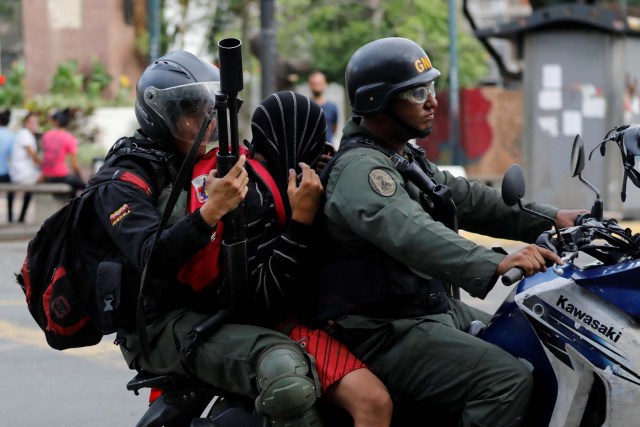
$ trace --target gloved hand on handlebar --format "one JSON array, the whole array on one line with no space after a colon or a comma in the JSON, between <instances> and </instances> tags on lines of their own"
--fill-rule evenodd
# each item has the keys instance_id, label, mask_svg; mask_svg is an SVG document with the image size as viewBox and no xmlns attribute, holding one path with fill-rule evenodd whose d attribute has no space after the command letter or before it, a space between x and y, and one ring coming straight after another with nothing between
<instances>
[{"instance_id":1,"label":"gloved hand on handlebar","mask_svg":"<svg viewBox=\"0 0 640 427\"><path fill-rule=\"evenodd\" d=\"M543 272L547 270L547 266L554 264L563 265L564 263L560 256L550 250L534 244L529 244L523 248L505 256L498 266L496 273L498 275L503 275L513 268L520 268L526 277L530 276L538 272Z\"/></svg>"},{"instance_id":2,"label":"gloved hand on handlebar","mask_svg":"<svg viewBox=\"0 0 640 427\"><path fill-rule=\"evenodd\" d=\"M575 222L578 216L591 213L589 210L581 209L575 210L559 210L556 215L555 219L557 224L559 228L571 227L575 225Z\"/></svg>"}]
</instances>

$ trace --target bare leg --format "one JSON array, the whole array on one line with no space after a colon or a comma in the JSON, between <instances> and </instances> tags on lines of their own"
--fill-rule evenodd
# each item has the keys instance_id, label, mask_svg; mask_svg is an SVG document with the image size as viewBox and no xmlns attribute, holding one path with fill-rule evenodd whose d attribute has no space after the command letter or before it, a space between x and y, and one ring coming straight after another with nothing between
<instances>
[{"instance_id":1,"label":"bare leg","mask_svg":"<svg viewBox=\"0 0 640 427\"><path fill-rule=\"evenodd\" d=\"M354 427L386 427L390 425L393 409L393 404L390 396L385 386L369 369L363 368L351 372L334 384L326 391L325 395L329 401L343 408L349 412L354 421Z\"/></svg>"}]
</instances>

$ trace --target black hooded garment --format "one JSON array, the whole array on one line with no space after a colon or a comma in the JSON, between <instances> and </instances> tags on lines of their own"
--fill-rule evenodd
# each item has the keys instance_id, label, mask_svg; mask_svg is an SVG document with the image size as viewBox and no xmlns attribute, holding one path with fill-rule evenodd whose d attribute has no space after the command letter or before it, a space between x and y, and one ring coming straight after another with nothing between
<instances>
[{"instance_id":1,"label":"black hooded garment","mask_svg":"<svg viewBox=\"0 0 640 427\"><path fill-rule=\"evenodd\" d=\"M247 197L247 246L250 286L255 292L254 297L260 306L266 303L269 314L265 318L264 313L256 312L263 324L265 319L275 323L285 317L299 314L308 300L312 299L312 289L306 287L313 275L313 251L314 227L296 222L290 218L291 214L287 196L288 172L291 167L300 173L299 162L311 164L321 155L324 146L326 129L324 115L320 107L307 97L288 91L273 93L262 101L253 114L251 127L253 138L251 142L252 150L263 155L267 161L265 165L279 188L286 208L287 221L284 230L277 229L273 197L265 185L252 174Z\"/></svg>"}]
</instances>

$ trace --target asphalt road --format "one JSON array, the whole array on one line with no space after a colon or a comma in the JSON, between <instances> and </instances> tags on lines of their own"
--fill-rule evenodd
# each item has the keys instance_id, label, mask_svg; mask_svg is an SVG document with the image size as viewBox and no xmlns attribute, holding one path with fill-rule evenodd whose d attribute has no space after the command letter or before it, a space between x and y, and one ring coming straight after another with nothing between
<instances>
[{"instance_id":1,"label":"asphalt road","mask_svg":"<svg viewBox=\"0 0 640 427\"><path fill-rule=\"evenodd\" d=\"M134 426L146 409L148 395L144 392L138 397L126 389L126 383L136 374L128 369L117 347L112 344L114 336L106 336L98 346L60 351L49 348L42 333L28 312L22 291L15 281L14 274L19 270L26 252L27 240L13 241L0 241L0 375L2 379L0 391L0 425L23 427L50 425L70 427ZM485 302L471 298L462 291L463 300L492 313L510 289L498 284L495 290Z\"/></svg>"},{"instance_id":2,"label":"asphalt road","mask_svg":"<svg viewBox=\"0 0 640 427\"><path fill-rule=\"evenodd\" d=\"M47 344L42 333L28 312L22 291L13 278L19 269L26 252L26 241L2 242L0 244L0 379L0 425L20 427L42 426L46 425L72 427L133 426L146 410L148 395L136 396L126 389L126 382L136 374L128 369L117 347L112 344L113 336L106 336L99 345L82 349L59 351L51 349Z\"/></svg>"}]
</instances>

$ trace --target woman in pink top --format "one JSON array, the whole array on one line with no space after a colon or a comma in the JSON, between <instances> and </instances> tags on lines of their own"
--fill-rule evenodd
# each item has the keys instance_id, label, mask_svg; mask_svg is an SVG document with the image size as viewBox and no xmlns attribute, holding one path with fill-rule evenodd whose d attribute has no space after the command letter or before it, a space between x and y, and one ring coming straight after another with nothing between
<instances>
[{"instance_id":1,"label":"woman in pink top","mask_svg":"<svg viewBox=\"0 0 640 427\"><path fill-rule=\"evenodd\" d=\"M55 112L50 118L55 127L42 135L42 153L43 157L41 167L42 177L42 181L47 182L62 182L72 185L74 193L84 188L86 184L82 178L80 170L77 161L77 153L78 145L76 137L65 129L69 122L69 108ZM67 157L69 159L70 169L67 163Z\"/></svg>"}]
</instances>

